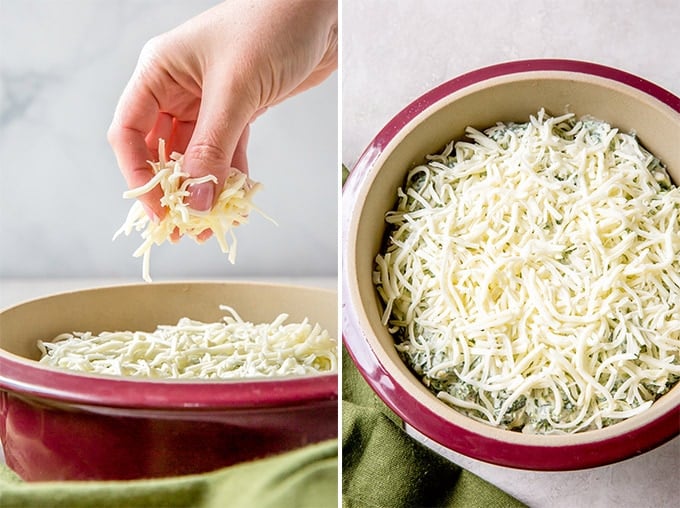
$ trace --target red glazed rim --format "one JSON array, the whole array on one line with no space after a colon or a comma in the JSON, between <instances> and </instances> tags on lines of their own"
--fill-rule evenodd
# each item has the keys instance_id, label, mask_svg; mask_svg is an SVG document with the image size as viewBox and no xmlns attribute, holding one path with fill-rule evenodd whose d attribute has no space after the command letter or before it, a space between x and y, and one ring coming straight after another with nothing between
<instances>
[{"instance_id":1,"label":"red glazed rim","mask_svg":"<svg viewBox=\"0 0 680 508\"><path fill-rule=\"evenodd\" d=\"M98 376L87 376L60 371L56 369L36 366L34 362L0 351L0 389L42 399L69 404L120 408L176 410L247 409L313 404L319 402L337 400L338 374L290 378L283 378L246 381L180 381L162 380L154 381Z\"/></svg>"},{"instance_id":2,"label":"red glazed rim","mask_svg":"<svg viewBox=\"0 0 680 508\"><path fill-rule=\"evenodd\" d=\"M380 398L405 422L427 437L445 447L473 458L498 465L531 470L564 471L600 466L626 459L657 447L680 433L680 405L676 405L658 418L642 426L625 426L628 430L600 440L595 439L569 444L557 436L535 436L536 445L527 445L512 439L513 432L505 431L509 441L496 439L476 433L453 423L423 404L399 383L383 364L365 336L369 333L362 328L357 307L361 303L353 301L351 288L353 283L347 265L352 253L343 252L342 271L342 319L343 341L363 377ZM342 206L342 249L348 249L348 230L363 180L383 151L405 126L425 110L450 95L472 85L503 76L538 71L558 71L584 74L612 80L643 92L680 113L680 98L653 83L621 70L589 62L558 59L537 59L507 62L483 68L464 74L442 84L420 96L390 120L370 143L354 166L343 189ZM616 425L624 427L626 421Z\"/></svg>"}]
</instances>

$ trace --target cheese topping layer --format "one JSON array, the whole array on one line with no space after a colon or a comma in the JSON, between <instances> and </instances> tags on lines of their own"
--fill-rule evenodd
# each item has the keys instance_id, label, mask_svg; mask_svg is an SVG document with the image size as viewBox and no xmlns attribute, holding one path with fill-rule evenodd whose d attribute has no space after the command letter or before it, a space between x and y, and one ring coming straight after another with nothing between
<instances>
[{"instance_id":1,"label":"cheese topping layer","mask_svg":"<svg viewBox=\"0 0 680 508\"><path fill-rule=\"evenodd\" d=\"M235 263L237 242L233 230L236 225L248 222L249 213L253 210L259 211L253 206L252 196L261 188L261 184L251 180L242 172L235 170L230 173L216 202L210 211L197 211L189 207L183 200L189 195L189 186L210 181L217 183L217 179L212 175L199 178L190 178L188 174L182 171L183 155L175 152L166 157L165 143L164 139L159 139L159 162L149 162L155 175L143 186L126 191L123 198L137 198L153 189L156 185L160 185L163 192L161 203L168 211L160 221L156 222L150 219L140 201L136 201L131 207L124 223L114 236L114 240L121 234L129 235L133 230L141 231L143 242L133 254L134 257L143 257L143 279L151 282L149 269L151 249L153 245L160 245L170 239L173 231L177 230L180 235L186 235L198 241L198 235L205 230L211 230L223 253L228 254L228 258L231 263ZM231 246L226 238L228 234L231 239Z\"/></svg>"},{"instance_id":2,"label":"cheese topping layer","mask_svg":"<svg viewBox=\"0 0 680 508\"><path fill-rule=\"evenodd\" d=\"M311 324L307 319L300 323L286 323L288 316L282 313L271 323L254 324L242 320L233 308L220 306L227 313L221 322L205 323L182 317L176 325L160 325L154 332L130 331L103 332L97 335L87 332L64 333L49 341L37 341L42 355L39 363L87 373L154 378L192 379L216 379L249 378L316 374L337 372L337 342L318 324Z\"/></svg>"},{"instance_id":3,"label":"cheese topping layer","mask_svg":"<svg viewBox=\"0 0 680 508\"><path fill-rule=\"evenodd\" d=\"M389 231L386 248L375 260L374 283L385 305L383 317L404 360L432 391L442 400L471 417L498 427L532 433L569 433L604 427L644 411L680 379L680 188L673 185L662 163L639 144L634 135L622 133L604 122L570 114L553 118L541 110L526 123L498 124L482 132L468 127L466 140L450 143L441 154L428 156L428 162L411 170L398 194L397 208L386 215Z\"/></svg>"}]
</instances>

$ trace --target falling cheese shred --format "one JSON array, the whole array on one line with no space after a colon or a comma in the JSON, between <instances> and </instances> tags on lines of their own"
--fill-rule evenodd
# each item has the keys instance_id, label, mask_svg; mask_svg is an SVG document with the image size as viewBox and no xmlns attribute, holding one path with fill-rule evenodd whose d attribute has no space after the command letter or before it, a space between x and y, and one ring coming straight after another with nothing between
<instances>
[{"instance_id":1,"label":"falling cheese shred","mask_svg":"<svg viewBox=\"0 0 680 508\"><path fill-rule=\"evenodd\" d=\"M86 373L151 378L190 379L222 379L296 376L337 372L337 342L318 324L312 324L306 319L299 323L286 323L288 315L282 314L270 323L256 324L242 320L235 310L226 306L219 306L226 313L221 322L206 323L183 317L174 325L160 325L153 332L133 331L119 331L96 334L89 332L64 333L49 341L38 341L38 347L42 354L40 362L47 365Z\"/></svg>"},{"instance_id":2,"label":"falling cheese shred","mask_svg":"<svg viewBox=\"0 0 680 508\"><path fill-rule=\"evenodd\" d=\"M676 383L680 376L680 188L673 185L662 163L641 146L634 135L623 133L603 121L569 114L553 118L542 110L525 123L500 123L482 132L468 127L465 140L450 143L440 154L428 156L426 163L411 170L398 194L397 208L385 216L389 227L386 247L376 258L374 282L384 304L383 320L395 338L396 346L406 363L440 399L471 417L498 427L532 433L569 433L602 428L642 412Z\"/></svg>"},{"instance_id":3,"label":"falling cheese shred","mask_svg":"<svg viewBox=\"0 0 680 508\"><path fill-rule=\"evenodd\" d=\"M244 173L234 170L228 175L221 193L210 211L198 211L189 207L183 200L190 194L189 186L209 182L217 183L217 178L213 175L194 178L182 170L183 155L173 151L167 159L164 139L159 139L159 162L148 161L155 175L144 185L127 191L123 194L124 198L138 198L160 184L163 195L161 205L168 211L162 219L155 221L149 217L140 201L135 201L131 207L124 223L114 235L114 240L121 234L130 235L133 231L141 231L143 242L133 254L134 257L143 257L143 279L150 282L150 256L152 245L160 245L169 240L174 231L199 241L199 234L207 230L211 230L223 253L227 254L231 263L235 263L237 242L233 227L247 222L252 209L262 213L254 207L252 197L261 188L261 184L253 181ZM227 236L232 240L229 244Z\"/></svg>"}]
</instances>

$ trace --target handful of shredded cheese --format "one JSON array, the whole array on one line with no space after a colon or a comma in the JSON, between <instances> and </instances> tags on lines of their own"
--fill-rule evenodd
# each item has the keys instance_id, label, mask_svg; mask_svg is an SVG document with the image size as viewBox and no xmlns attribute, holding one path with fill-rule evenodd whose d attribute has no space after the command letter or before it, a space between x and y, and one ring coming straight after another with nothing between
<instances>
[{"instance_id":1,"label":"handful of shredded cheese","mask_svg":"<svg viewBox=\"0 0 680 508\"><path fill-rule=\"evenodd\" d=\"M150 219L140 201L136 201L131 207L124 223L114 236L114 240L121 234L129 235L133 230L142 231L141 235L144 241L133 254L134 258L143 256L143 277L147 282L151 281L149 270L151 247L168 241L175 230L181 235L187 235L197 240L199 233L210 229L218 242L223 253L228 254L229 261L234 264L236 255L236 238L233 231L234 226L248 222L249 213L255 209L252 200L253 195L261 188L261 184L251 180L244 173L235 170L230 173L214 206L210 211L195 211L183 201L189 194L189 186L210 181L218 183L214 174L199 178L190 178L188 174L182 171L183 155L173 152L167 159L164 139L159 139L159 162L149 162L155 174L145 185L127 191L123 194L123 198L137 198L153 189L156 185L160 185L163 192L161 203L167 210L166 214L158 223ZM227 233L231 238L231 246L227 240Z\"/></svg>"},{"instance_id":2,"label":"handful of shredded cheese","mask_svg":"<svg viewBox=\"0 0 680 508\"><path fill-rule=\"evenodd\" d=\"M473 418L503 428L532 433L569 433L605 427L644 411L680 379L680 188L673 185L662 163L639 144L636 138L598 120L567 115L552 118L541 110L525 124L500 123L482 132L468 127L467 139L450 143L441 154L428 156L428 162L411 170L403 188L398 189L398 206L385 217L389 227L387 246L376 259L374 282L385 305L383 319L395 337L396 347L408 365L440 399Z\"/></svg>"},{"instance_id":3,"label":"handful of shredded cheese","mask_svg":"<svg viewBox=\"0 0 680 508\"><path fill-rule=\"evenodd\" d=\"M37 341L42 355L39 363L87 373L154 378L192 379L222 379L304 375L337 372L337 342L318 324L312 325L307 319L300 323L286 323L288 316L282 313L271 323L254 324L242 320L233 308L220 306L227 313L221 322L205 323L182 317L176 325L160 325L154 332L128 331L104 332L97 335L87 332L64 333L49 341Z\"/></svg>"}]
</instances>

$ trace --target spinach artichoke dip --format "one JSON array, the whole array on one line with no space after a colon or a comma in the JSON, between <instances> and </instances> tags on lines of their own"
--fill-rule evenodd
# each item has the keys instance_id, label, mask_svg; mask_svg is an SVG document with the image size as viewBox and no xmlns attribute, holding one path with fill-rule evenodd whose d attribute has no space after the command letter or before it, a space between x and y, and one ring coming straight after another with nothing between
<instances>
[{"instance_id":1,"label":"spinach artichoke dip","mask_svg":"<svg viewBox=\"0 0 680 508\"><path fill-rule=\"evenodd\" d=\"M321 326L306 319L301 322L289 323L287 314L281 314L270 323L253 323L242 319L232 307L219 306L226 313L220 322L206 323L183 317L174 325L159 325L153 332L129 331L62 333L50 341L37 341L41 355L40 364L80 372L128 377L213 380L316 375L338 372L337 341Z\"/></svg>"},{"instance_id":2,"label":"spinach artichoke dip","mask_svg":"<svg viewBox=\"0 0 680 508\"><path fill-rule=\"evenodd\" d=\"M386 214L388 229L384 250L376 257L373 281L384 304L383 322L394 336L397 350L411 369L438 398L472 418L504 429L543 434L572 433L602 428L645 411L680 379L680 189L672 183L663 163L642 146L634 134L627 134L598 119L570 114L554 117L541 110L525 123L499 123L481 132L468 126L465 139L449 143L440 154L427 156L427 162L410 170L402 188L398 189L396 208Z\"/></svg>"}]
</instances>

